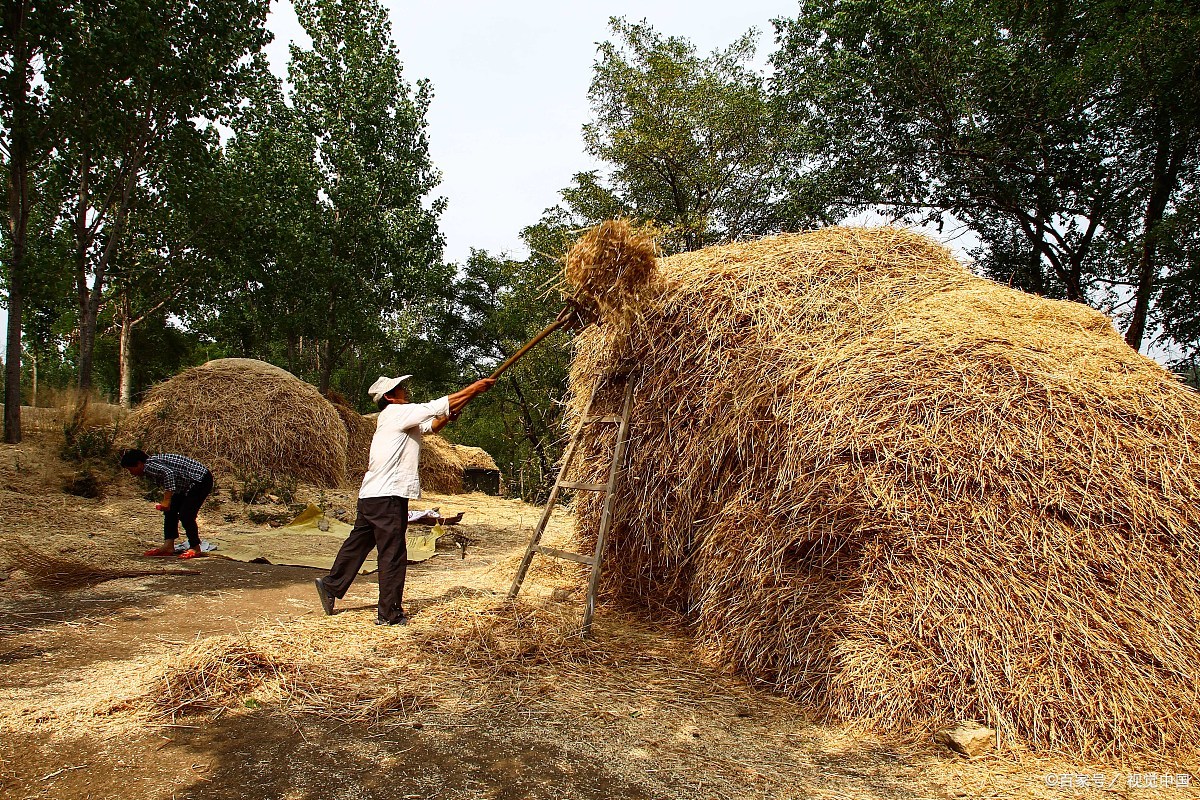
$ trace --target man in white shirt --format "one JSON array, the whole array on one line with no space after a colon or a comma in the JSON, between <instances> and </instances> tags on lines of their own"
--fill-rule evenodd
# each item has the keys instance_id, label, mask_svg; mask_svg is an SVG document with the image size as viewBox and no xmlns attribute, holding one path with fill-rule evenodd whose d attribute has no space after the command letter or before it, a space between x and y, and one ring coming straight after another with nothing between
<instances>
[{"instance_id":1,"label":"man in white shirt","mask_svg":"<svg viewBox=\"0 0 1200 800\"><path fill-rule=\"evenodd\" d=\"M333 614L334 600L344 597L370 551L378 548L379 592L377 625L402 625L408 623L402 604L407 562L406 532L408 517L408 500L420 497L418 466L422 434L437 432L458 415L473 397L490 389L496 381L490 379L480 380L455 393L424 404L409 403L406 389L400 384L412 376L406 375L396 378L381 377L367 390L380 409L370 451L368 468L359 493L356 523L340 550L328 575L315 581L324 613Z\"/></svg>"}]
</instances>

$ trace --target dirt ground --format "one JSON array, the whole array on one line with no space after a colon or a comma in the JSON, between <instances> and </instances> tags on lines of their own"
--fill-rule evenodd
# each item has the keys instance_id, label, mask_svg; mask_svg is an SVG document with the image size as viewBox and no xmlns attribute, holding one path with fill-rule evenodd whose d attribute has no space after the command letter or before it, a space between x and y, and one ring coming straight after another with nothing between
<instances>
[{"instance_id":1,"label":"dirt ground","mask_svg":"<svg viewBox=\"0 0 1200 800\"><path fill-rule=\"evenodd\" d=\"M804 709L705 662L680 626L654 624L605 603L598 609L595 650L570 649L570 662L536 655L514 668L499 661L493 673L477 654L463 661L462 674L424 670L421 651L458 636L445 621L466 620L487 635L479 615L455 605L464 596L494 616L541 509L513 501L469 495L425 498L414 506L467 511L461 530L473 540L462 560L456 548L409 569L407 604L414 623L404 629L375 627L375 576L361 577L331 620L322 616L312 586L317 570L203 558L182 565L199 573L118 578L71 589L48 590L10 563L0 579L0 798L255 798L338 800L342 798L942 798L1200 797L1200 788L1176 786L1189 765L1093 765L1008 750L967 761L917 737L888 738L808 720ZM110 475L105 500L87 500L59 491L68 469L54 454L54 436L46 433L0 450L0 546L19 538L84 560L147 565L135 555L156 540L160 518L131 479ZM297 694L247 691L235 701L194 713L156 711L145 693L179 678L179 658L207 642L256 641L261 636L317 642L314 658L325 673L353 673L402 699L367 715L325 712ZM578 590L556 604L551 592L577 585L578 575L548 567L532 573L528 600L565 619L581 610ZM202 516L202 531L245 522L241 510L227 498ZM315 493L295 499L350 511L353 491ZM391 671L363 671L376 655L395 665ZM568 537L569 518L556 514L553 535ZM320 647L323 636L345 644ZM286 535L263 525L263 536Z\"/></svg>"}]
</instances>

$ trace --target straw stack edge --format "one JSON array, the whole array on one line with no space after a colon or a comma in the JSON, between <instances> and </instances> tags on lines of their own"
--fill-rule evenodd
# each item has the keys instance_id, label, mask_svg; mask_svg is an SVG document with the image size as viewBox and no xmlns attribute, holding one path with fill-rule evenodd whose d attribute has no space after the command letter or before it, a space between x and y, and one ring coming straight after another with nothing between
<instances>
[{"instance_id":1,"label":"straw stack edge","mask_svg":"<svg viewBox=\"0 0 1200 800\"><path fill-rule=\"evenodd\" d=\"M1200 735L1200 399L1165 370L1126 346L1106 316L1082 305L1031 296L974 276L933 240L904 230L835 227L659 258L654 272L611 292L612 265L588 261L646 245L583 239L566 277L610 314L579 336L571 369L568 425L574 423L599 379L601 400L615 407L626 379L637 380L628 466L615 506L603 581L608 596L686 615L709 654L758 682L798 698L822 716L923 737L940 724L973 717L1000 730L1001 742L1099 757L1194 752ZM584 441L581 480L599 480L608 466L613 435L599 430ZM582 495L575 502L583 550L594 541L601 499Z\"/></svg>"}]
</instances>

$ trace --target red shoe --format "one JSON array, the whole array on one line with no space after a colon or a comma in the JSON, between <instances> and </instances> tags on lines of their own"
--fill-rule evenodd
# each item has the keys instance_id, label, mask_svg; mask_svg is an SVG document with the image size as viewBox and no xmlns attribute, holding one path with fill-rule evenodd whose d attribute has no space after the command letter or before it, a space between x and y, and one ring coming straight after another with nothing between
<instances>
[{"instance_id":1,"label":"red shoe","mask_svg":"<svg viewBox=\"0 0 1200 800\"><path fill-rule=\"evenodd\" d=\"M191 548L182 552L178 557L185 560L202 556L202 550Z\"/></svg>"},{"instance_id":2,"label":"red shoe","mask_svg":"<svg viewBox=\"0 0 1200 800\"><path fill-rule=\"evenodd\" d=\"M146 557L151 557L164 558L174 555L174 551L166 552L159 548L155 548L146 551L142 554Z\"/></svg>"}]
</instances>

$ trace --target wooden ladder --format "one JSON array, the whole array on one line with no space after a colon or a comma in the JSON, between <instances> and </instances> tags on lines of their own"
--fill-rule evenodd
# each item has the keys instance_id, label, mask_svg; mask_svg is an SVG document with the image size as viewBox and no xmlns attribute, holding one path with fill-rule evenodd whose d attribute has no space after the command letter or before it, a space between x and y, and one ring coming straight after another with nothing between
<instances>
[{"instance_id":1,"label":"wooden ladder","mask_svg":"<svg viewBox=\"0 0 1200 800\"><path fill-rule=\"evenodd\" d=\"M592 411L603 380L598 379L579 425L569 443L558 474L542 515L532 536L508 595L510 600L517 596L526 577L534 555L539 554L570 561L591 567L587 590L581 635L589 637L594 613L596 596L606 542L611 523L616 484L623 462L628 436L634 381L633 376L628 376L620 413L616 416L593 416ZM590 555L565 551L540 544L540 543L562 489L603 492L605 497L594 553ZM619 425L606 484L596 484L565 480L585 431L592 424L615 424Z\"/></svg>"}]
</instances>

